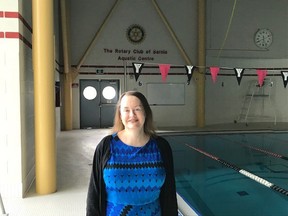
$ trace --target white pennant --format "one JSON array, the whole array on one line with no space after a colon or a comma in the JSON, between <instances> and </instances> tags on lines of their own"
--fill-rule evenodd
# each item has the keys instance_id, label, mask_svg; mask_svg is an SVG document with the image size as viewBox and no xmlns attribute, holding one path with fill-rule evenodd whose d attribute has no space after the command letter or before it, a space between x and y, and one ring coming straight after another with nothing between
<instances>
[{"instance_id":1,"label":"white pennant","mask_svg":"<svg viewBox=\"0 0 288 216\"><path fill-rule=\"evenodd\" d=\"M243 69L235 68L237 74L237 78L238 76L240 79L242 72L245 70Z\"/></svg>"},{"instance_id":2,"label":"white pennant","mask_svg":"<svg viewBox=\"0 0 288 216\"><path fill-rule=\"evenodd\" d=\"M186 65L186 66L188 70L188 74L192 74L192 69L195 67L193 66Z\"/></svg>"},{"instance_id":3,"label":"white pennant","mask_svg":"<svg viewBox=\"0 0 288 216\"><path fill-rule=\"evenodd\" d=\"M288 81L288 72L283 72L283 75L284 81Z\"/></svg>"},{"instance_id":4,"label":"white pennant","mask_svg":"<svg viewBox=\"0 0 288 216\"><path fill-rule=\"evenodd\" d=\"M140 71L140 69L143 64L139 64L135 63L134 64L136 71L134 72L139 73Z\"/></svg>"},{"instance_id":5,"label":"white pennant","mask_svg":"<svg viewBox=\"0 0 288 216\"><path fill-rule=\"evenodd\" d=\"M239 86L241 81L241 80L243 76L243 73L245 69L235 68L234 69L236 76L238 84Z\"/></svg>"},{"instance_id":6,"label":"white pennant","mask_svg":"<svg viewBox=\"0 0 288 216\"><path fill-rule=\"evenodd\" d=\"M288 71L281 71L282 76L284 85L285 89L286 88L288 81Z\"/></svg>"}]
</instances>

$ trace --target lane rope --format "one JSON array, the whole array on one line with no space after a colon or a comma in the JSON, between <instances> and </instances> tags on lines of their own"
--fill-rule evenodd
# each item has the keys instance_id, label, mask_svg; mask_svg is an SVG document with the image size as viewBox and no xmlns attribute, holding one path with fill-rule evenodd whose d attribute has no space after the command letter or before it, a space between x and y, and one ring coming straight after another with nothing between
<instances>
[{"instance_id":1,"label":"lane rope","mask_svg":"<svg viewBox=\"0 0 288 216\"><path fill-rule=\"evenodd\" d=\"M277 153L275 153L262 149L255 147L253 147L248 145L240 144L243 146L248 148L253 149L260 152L264 153L268 155L272 155L271 156L279 158L284 160L288 160L288 158L285 156L281 155Z\"/></svg>"},{"instance_id":2,"label":"lane rope","mask_svg":"<svg viewBox=\"0 0 288 216\"><path fill-rule=\"evenodd\" d=\"M226 161L209 153L185 143L186 146L208 157L219 162L227 167L232 169L249 178L269 188L286 196L288 196L288 192L287 190L276 185L254 174L238 167L237 166Z\"/></svg>"},{"instance_id":3,"label":"lane rope","mask_svg":"<svg viewBox=\"0 0 288 216\"><path fill-rule=\"evenodd\" d=\"M271 152L264 149L259 148L248 145L246 145L241 142L232 140L227 138L217 136L221 139L223 139L233 143L236 143L244 147L252 149L266 154L271 156L285 160L288 160L288 157L281 155L277 153Z\"/></svg>"}]
</instances>

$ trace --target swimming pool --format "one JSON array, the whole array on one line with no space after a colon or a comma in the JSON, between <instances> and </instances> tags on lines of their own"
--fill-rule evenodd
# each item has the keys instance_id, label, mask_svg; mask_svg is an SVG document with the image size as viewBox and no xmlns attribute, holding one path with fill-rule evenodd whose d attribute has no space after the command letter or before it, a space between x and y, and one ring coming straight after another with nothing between
<instances>
[{"instance_id":1,"label":"swimming pool","mask_svg":"<svg viewBox=\"0 0 288 216\"><path fill-rule=\"evenodd\" d=\"M255 133L232 133L222 134L218 133L200 134L162 134L168 140L173 150L177 192L199 215L208 216L288 216L288 133Z\"/></svg>"}]
</instances>

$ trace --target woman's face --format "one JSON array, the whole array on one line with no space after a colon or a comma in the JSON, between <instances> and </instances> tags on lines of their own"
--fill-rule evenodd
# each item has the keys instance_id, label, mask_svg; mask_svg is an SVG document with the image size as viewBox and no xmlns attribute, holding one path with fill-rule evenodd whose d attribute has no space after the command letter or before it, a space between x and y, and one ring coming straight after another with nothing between
<instances>
[{"instance_id":1,"label":"woman's face","mask_svg":"<svg viewBox=\"0 0 288 216\"><path fill-rule=\"evenodd\" d=\"M136 96L126 95L122 98L120 105L120 114L122 122L126 130L127 129L134 129L143 130L143 128L145 121L145 114L144 109L141 102Z\"/></svg>"}]
</instances>

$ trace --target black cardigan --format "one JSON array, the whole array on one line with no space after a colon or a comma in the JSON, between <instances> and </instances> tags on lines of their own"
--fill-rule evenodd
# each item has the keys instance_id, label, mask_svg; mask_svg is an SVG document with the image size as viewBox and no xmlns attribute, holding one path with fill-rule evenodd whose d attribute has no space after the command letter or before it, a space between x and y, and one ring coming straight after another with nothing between
<instances>
[{"instance_id":1,"label":"black cardigan","mask_svg":"<svg viewBox=\"0 0 288 216\"><path fill-rule=\"evenodd\" d=\"M105 184L103 178L103 170L110 156L110 142L112 138L112 135L108 135L101 140L96 149L93 160L93 164L89 186L88 191L87 199L86 216L106 216L106 195ZM169 143L163 138L157 135L156 140L165 167L166 175L165 181L161 189L160 196L160 201L161 211L163 216L178 216L177 210L178 211L176 195L176 191L173 160L172 151Z\"/></svg>"}]
</instances>

